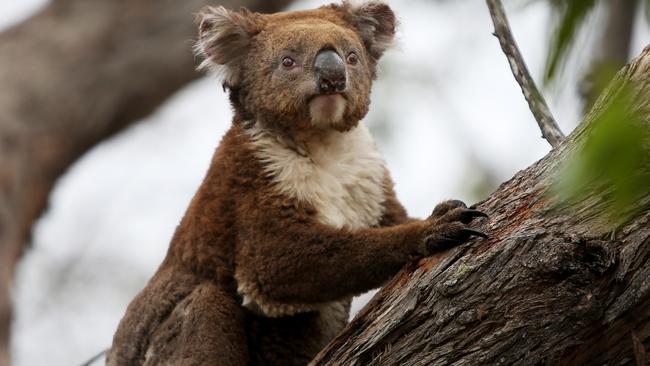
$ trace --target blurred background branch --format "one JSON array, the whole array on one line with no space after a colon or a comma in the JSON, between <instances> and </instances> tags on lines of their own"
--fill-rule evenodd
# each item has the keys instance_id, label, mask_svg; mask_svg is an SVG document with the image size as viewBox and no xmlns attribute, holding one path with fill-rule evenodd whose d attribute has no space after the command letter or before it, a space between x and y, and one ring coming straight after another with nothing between
<instances>
[{"instance_id":1,"label":"blurred background branch","mask_svg":"<svg viewBox=\"0 0 650 366\"><path fill-rule=\"evenodd\" d=\"M178 89L201 74L194 71L195 61L191 51L192 41L195 37L194 13L210 2L206 0L175 1L171 0L110 0L105 1L53 0L41 12L0 34L0 111L0 289L0 366L9 365L8 347L11 319L10 287L16 263L28 242L32 223L45 209L49 192L57 178L80 156L92 146L149 113ZM249 0L245 1L220 1L223 5L235 7L242 5L257 10L271 12L279 10L288 4L289 0Z\"/></svg>"},{"instance_id":2,"label":"blurred background branch","mask_svg":"<svg viewBox=\"0 0 650 366\"><path fill-rule=\"evenodd\" d=\"M598 27L600 35L593 53L587 57L587 66L583 72L582 78L579 89L583 105L583 113L587 112L615 74L629 60L634 26L638 13L644 11L646 21L650 16L650 0L548 0L552 7L556 20L548 50L544 75L545 85L555 81L560 75L566 61L575 48L574 43L579 32L585 28L589 16L596 11L599 6L603 8L604 16Z\"/></svg>"}]
</instances>

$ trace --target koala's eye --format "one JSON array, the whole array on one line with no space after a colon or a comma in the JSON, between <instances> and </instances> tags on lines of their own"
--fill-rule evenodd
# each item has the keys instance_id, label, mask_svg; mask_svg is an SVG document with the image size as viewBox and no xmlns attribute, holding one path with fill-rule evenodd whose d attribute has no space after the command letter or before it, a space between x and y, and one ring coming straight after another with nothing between
<instances>
[{"instance_id":1,"label":"koala's eye","mask_svg":"<svg viewBox=\"0 0 650 366\"><path fill-rule=\"evenodd\" d=\"M296 65L296 63L292 58L288 57L284 57L282 60L282 65L286 68L290 68Z\"/></svg>"},{"instance_id":2,"label":"koala's eye","mask_svg":"<svg viewBox=\"0 0 650 366\"><path fill-rule=\"evenodd\" d=\"M349 53L346 59L348 63L353 65L357 63L358 61L358 57L354 52L350 52L352 53Z\"/></svg>"}]
</instances>

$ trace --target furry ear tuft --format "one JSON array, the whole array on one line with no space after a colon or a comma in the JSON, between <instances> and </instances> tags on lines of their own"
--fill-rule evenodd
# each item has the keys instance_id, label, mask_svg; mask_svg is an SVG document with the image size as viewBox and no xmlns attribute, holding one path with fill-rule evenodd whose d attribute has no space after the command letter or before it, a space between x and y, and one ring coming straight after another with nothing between
<instances>
[{"instance_id":1,"label":"furry ear tuft","mask_svg":"<svg viewBox=\"0 0 650 366\"><path fill-rule=\"evenodd\" d=\"M344 0L340 8L343 12L343 16L346 21L355 27L370 55L376 63L393 41L396 30L397 22L395 15L391 8L386 4L380 1L370 1L358 3L351 3L350 1Z\"/></svg>"},{"instance_id":2,"label":"furry ear tuft","mask_svg":"<svg viewBox=\"0 0 650 366\"><path fill-rule=\"evenodd\" d=\"M197 69L210 69L223 79L224 87L234 87L239 83L241 63L245 58L250 46L251 38L261 30L261 20L259 14L250 12L247 8L242 8L237 12L228 10L222 6L216 7L205 7L197 16L196 20L199 30L199 38L194 47L196 54L205 58Z\"/></svg>"}]
</instances>

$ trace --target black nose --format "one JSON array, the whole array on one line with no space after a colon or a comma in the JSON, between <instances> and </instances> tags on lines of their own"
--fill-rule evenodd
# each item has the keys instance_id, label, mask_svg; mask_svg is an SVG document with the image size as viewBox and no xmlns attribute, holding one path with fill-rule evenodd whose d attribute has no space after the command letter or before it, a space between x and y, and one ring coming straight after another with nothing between
<instances>
[{"instance_id":1,"label":"black nose","mask_svg":"<svg viewBox=\"0 0 650 366\"><path fill-rule=\"evenodd\" d=\"M345 64L341 57L334 51L329 49L321 50L317 55L315 61L315 71L317 79L318 88L321 93L338 93L344 91L346 87L346 69Z\"/></svg>"}]
</instances>

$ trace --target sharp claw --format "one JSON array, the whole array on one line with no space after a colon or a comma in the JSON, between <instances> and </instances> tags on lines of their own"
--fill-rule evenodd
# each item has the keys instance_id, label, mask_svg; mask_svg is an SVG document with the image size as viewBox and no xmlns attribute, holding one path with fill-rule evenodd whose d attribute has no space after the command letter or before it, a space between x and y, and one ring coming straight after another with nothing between
<instances>
[{"instance_id":1,"label":"sharp claw","mask_svg":"<svg viewBox=\"0 0 650 366\"><path fill-rule=\"evenodd\" d=\"M438 218L443 216L452 210L466 208L465 203L459 200L447 200L449 201L444 201L438 204L431 213L430 217Z\"/></svg>"},{"instance_id":2,"label":"sharp claw","mask_svg":"<svg viewBox=\"0 0 650 366\"><path fill-rule=\"evenodd\" d=\"M481 231L469 228L463 228L461 231L470 235L478 236L486 239L490 237L485 233Z\"/></svg>"},{"instance_id":3,"label":"sharp claw","mask_svg":"<svg viewBox=\"0 0 650 366\"><path fill-rule=\"evenodd\" d=\"M489 216L488 215L481 211L474 209L464 209L461 213L459 217L460 221L466 224L470 223L474 218L479 217L483 217L487 218Z\"/></svg>"},{"instance_id":4,"label":"sharp claw","mask_svg":"<svg viewBox=\"0 0 650 366\"><path fill-rule=\"evenodd\" d=\"M479 210L475 209L468 209L469 214L474 217L482 217L489 218L489 216L485 213Z\"/></svg>"}]
</instances>

